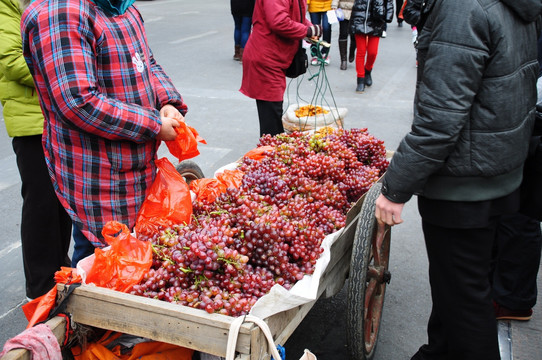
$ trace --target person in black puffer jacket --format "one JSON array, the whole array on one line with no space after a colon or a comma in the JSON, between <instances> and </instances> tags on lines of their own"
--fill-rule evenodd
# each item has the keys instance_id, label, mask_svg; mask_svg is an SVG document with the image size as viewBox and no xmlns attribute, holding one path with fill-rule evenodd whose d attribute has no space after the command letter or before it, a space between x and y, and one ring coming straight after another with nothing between
<instances>
[{"instance_id":1,"label":"person in black puffer jacket","mask_svg":"<svg viewBox=\"0 0 542 360\"><path fill-rule=\"evenodd\" d=\"M404 205L413 195L417 195L429 262L429 276L433 305L428 325L428 344L422 346L412 359L419 360L437 359L500 360L496 318L492 304L489 274L497 223L502 215L515 212L519 209L519 189L534 123L537 97L536 83L538 72L537 51L538 23L542 9L542 0L436 0L418 37L419 75L415 98L414 117L411 130L402 140L383 178L382 193L376 201L375 218L382 224L395 225L402 222L401 214Z\"/></svg>"},{"instance_id":2,"label":"person in black puffer jacket","mask_svg":"<svg viewBox=\"0 0 542 360\"><path fill-rule=\"evenodd\" d=\"M355 35L357 52L356 55L356 64L357 82L356 93L363 93L366 86L372 86L372 77L371 73L378 53L379 40L382 36L386 28L386 24L392 22L394 15L394 9L393 0L355 0L350 19L350 32Z\"/></svg>"},{"instance_id":3,"label":"person in black puffer jacket","mask_svg":"<svg viewBox=\"0 0 542 360\"><path fill-rule=\"evenodd\" d=\"M494 248L494 260L492 276L492 298L494 302L495 313L497 320L518 320L525 321L530 320L538 296L537 281L541 258L542 244L541 222L542 218L542 86L542 79L539 74L537 85L538 93L538 102L536 106L535 124L529 147L529 154L525 163L522 183L520 189L521 199L519 212L505 215L499 220ZM540 71L542 73L542 32L538 41L538 58Z\"/></svg>"},{"instance_id":4,"label":"person in black puffer jacket","mask_svg":"<svg viewBox=\"0 0 542 360\"><path fill-rule=\"evenodd\" d=\"M252 16L255 4L255 0L230 0L231 11L234 21L234 53L233 60L242 61L242 56L246 42L247 42L251 32L252 24Z\"/></svg>"}]
</instances>

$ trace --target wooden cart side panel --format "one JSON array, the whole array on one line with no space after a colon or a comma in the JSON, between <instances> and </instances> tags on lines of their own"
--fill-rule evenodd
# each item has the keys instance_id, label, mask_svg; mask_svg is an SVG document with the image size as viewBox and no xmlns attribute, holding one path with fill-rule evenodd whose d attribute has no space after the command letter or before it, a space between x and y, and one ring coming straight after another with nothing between
<instances>
[{"instance_id":1,"label":"wooden cart side panel","mask_svg":"<svg viewBox=\"0 0 542 360\"><path fill-rule=\"evenodd\" d=\"M265 360L265 355L269 353L268 346L266 339L262 331L260 331L259 327L255 327L251 333L251 350L249 360Z\"/></svg>"},{"instance_id":2,"label":"wooden cart side panel","mask_svg":"<svg viewBox=\"0 0 542 360\"><path fill-rule=\"evenodd\" d=\"M91 286L84 286L75 289L67 303L67 311L72 314L73 321L82 324L148 338L185 347L215 355L224 357L226 353L227 342L230 324L234 318L217 314L209 314L204 311L162 301ZM243 324L239 332L236 351L246 354L250 354L252 324Z\"/></svg>"},{"instance_id":3,"label":"wooden cart side panel","mask_svg":"<svg viewBox=\"0 0 542 360\"><path fill-rule=\"evenodd\" d=\"M63 344L64 343L66 328L66 319L62 317L55 317L44 323L50 327L59 344ZM3 356L2 355L1 360L32 360L32 355L30 351L25 349L15 349L8 352Z\"/></svg>"},{"instance_id":4,"label":"wooden cart side panel","mask_svg":"<svg viewBox=\"0 0 542 360\"><path fill-rule=\"evenodd\" d=\"M267 319L270 329L278 329L277 333L273 333L276 344L284 345L288 339L293 333L297 327L303 320L310 310L316 301L312 301L306 304L305 304L273 316Z\"/></svg>"}]
</instances>

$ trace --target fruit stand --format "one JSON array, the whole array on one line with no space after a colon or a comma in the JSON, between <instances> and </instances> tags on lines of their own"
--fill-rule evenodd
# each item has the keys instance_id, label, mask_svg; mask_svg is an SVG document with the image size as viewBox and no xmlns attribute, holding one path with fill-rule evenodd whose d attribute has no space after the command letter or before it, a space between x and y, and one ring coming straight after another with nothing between
<instances>
[{"instance_id":1,"label":"fruit stand","mask_svg":"<svg viewBox=\"0 0 542 360\"><path fill-rule=\"evenodd\" d=\"M333 296L341 290L348 278L347 340L352 359L360 360L373 358L377 340L386 286L390 279L388 268L391 232L389 227L378 229L374 215L376 199L380 193L381 183L376 181L347 212L345 224L332 244L328 263L319 279L315 300L275 314L263 319L269 328L275 344L284 344L311 309L318 298ZM159 300L94 286L76 287L67 299L65 312L70 313L72 323L120 332L180 346L221 357L226 357L231 324L236 317L215 313L209 313L203 310ZM268 341L260 327L247 321L241 325L235 344L236 360L270 359ZM27 351L18 350L9 353L1 360L30 358ZM61 319L54 318L48 321L53 330L66 326ZM192 176L197 177L197 171L185 169ZM66 286L58 284L60 295Z\"/></svg>"}]
</instances>

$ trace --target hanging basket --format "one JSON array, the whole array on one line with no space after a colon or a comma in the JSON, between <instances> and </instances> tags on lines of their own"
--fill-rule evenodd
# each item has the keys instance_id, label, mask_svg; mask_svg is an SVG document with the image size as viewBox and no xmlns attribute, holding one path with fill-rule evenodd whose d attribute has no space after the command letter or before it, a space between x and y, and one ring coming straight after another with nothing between
<instances>
[{"instance_id":1,"label":"hanging basket","mask_svg":"<svg viewBox=\"0 0 542 360\"><path fill-rule=\"evenodd\" d=\"M346 108L337 108L325 106L316 106L317 111L315 115L300 114L296 114L296 111L304 107L310 106L313 111L308 113L314 113L314 105L300 103L296 103L289 106L282 118L283 126L286 132L301 131L301 132L314 131L324 127L329 127L341 129L344 128L344 119L348 112Z\"/></svg>"}]
</instances>

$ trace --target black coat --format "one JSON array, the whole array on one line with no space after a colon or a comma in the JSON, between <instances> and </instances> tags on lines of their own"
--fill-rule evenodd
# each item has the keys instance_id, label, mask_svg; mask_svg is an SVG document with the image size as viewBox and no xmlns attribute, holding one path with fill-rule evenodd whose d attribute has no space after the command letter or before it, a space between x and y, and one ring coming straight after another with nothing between
<instances>
[{"instance_id":1,"label":"black coat","mask_svg":"<svg viewBox=\"0 0 542 360\"><path fill-rule=\"evenodd\" d=\"M354 34L363 34L375 36L381 36L386 27L386 23L390 23L393 19L394 15L394 0L355 0L350 19L350 31Z\"/></svg>"},{"instance_id":2,"label":"black coat","mask_svg":"<svg viewBox=\"0 0 542 360\"><path fill-rule=\"evenodd\" d=\"M231 11L232 15L237 16L252 17L253 12L255 3L255 0L230 0Z\"/></svg>"},{"instance_id":3,"label":"black coat","mask_svg":"<svg viewBox=\"0 0 542 360\"><path fill-rule=\"evenodd\" d=\"M435 0L408 0L403 11L403 15L404 21L413 26L417 26L418 34L422 30L428 15L431 10Z\"/></svg>"}]
</instances>

